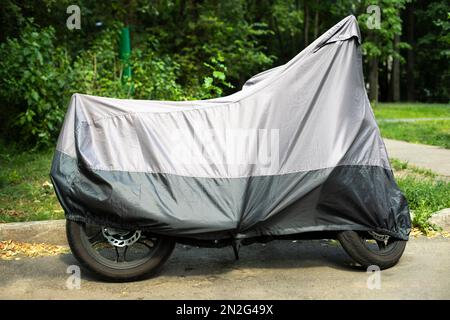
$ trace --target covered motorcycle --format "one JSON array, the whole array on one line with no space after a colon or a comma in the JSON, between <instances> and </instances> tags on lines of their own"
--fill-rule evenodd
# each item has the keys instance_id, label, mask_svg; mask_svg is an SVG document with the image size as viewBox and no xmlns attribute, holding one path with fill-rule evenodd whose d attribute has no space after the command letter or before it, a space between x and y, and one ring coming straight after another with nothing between
<instances>
[{"instance_id":1,"label":"covered motorcycle","mask_svg":"<svg viewBox=\"0 0 450 320\"><path fill-rule=\"evenodd\" d=\"M256 75L247 81L241 91L222 98L198 101L160 101L124 100L76 94L72 97L58 142L51 170L53 184L69 221L97 225L125 232L136 230L174 239L247 239L265 236L273 237L316 232L368 232L398 240L407 240L411 225L407 203L395 182L384 145L365 90L359 46L361 37L355 17L349 16L334 26L286 64Z\"/></svg>"}]
</instances>

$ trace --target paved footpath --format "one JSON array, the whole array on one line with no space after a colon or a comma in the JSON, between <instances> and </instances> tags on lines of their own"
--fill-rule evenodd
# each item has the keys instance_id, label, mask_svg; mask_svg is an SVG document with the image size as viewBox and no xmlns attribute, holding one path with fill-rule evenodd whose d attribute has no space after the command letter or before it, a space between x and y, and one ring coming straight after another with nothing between
<instances>
[{"instance_id":1,"label":"paved footpath","mask_svg":"<svg viewBox=\"0 0 450 320\"><path fill-rule=\"evenodd\" d=\"M389 157L405 161L418 167L429 169L442 176L450 180L450 150L430 145L416 144L400 141L388 139L384 139L387 149Z\"/></svg>"},{"instance_id":2,"label":"paved footpath","mask_svg":"<svg viewBox=\"0 0 450 320\"><path fill-rule=\"evenodd\" d=\"M241 248L240 261L234 261L232 248L213 249L178 246L158 277L131 283L106 283L98 281L90 275L82 271L80 289L67 290L66 283L69 275L65 272L69 265L78 264L70 253L54 257L30 258L14 261L0 261L0 299L259 299L450 299L450 239L439 237L432 238L419 237L411 239L401 260L397 266L381 272L379 289L369 289L367 285L369 274L353 265L352 261L339 245L323 241L274 241L265 245L255 244Z\"/></svg>"}]
</instances>

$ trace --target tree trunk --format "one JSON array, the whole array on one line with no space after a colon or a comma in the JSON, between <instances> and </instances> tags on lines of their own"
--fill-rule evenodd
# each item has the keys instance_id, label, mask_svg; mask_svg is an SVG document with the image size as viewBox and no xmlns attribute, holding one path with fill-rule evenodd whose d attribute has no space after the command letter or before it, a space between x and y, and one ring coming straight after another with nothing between
<instances>
[{"instance_id":1,"label":"tree trunk","mask_svg":"<svg viewBox=\"0 0 450 320\"><path fill-rule=\"evenodd\" d=\"M315 12L314 23L314 39L318 39L317 38L319 34L319 11L317 8Z\"/></svg>"},{"instance_id":2,"label":"tree trunk","mask_svg":"<svg viewBox=\"0 0 450 320\"><path fill-rule=\"evenodd\" d=\"M414 16L414 7L412 3L407 6L407 41L412 48L408 50L407 55L407 101L416 101L415 88L415 78L414 74L415 62L415 50L414 29L415 25Z\"/></svg>"},{"instance_id":3,"label":"tree trunk","mask_svg":"<svg viewBox=\"0 0 450 320\"><path fill-rule=\"evenodd\" d=\"M400 63L399 58L394 56L393 58L392 71L391 83L392 85L392 99L395 103L396 102L400 101ZM394 49L397 54L399 54L399 48L400 37L399 35L395 35L394 40Z\"/></svg>"},{"instance_id":4,"label":"tree trunk","mask_svg":"<svg viewBox=\"0 0 450 320\"><path fill-rule=\"evenodd\" d=\"M275 32L278 42L280 53L283 58L285 57L285 53L283 41L281 32L280 32L277 19L274 15L272 18L274 27L275 28Z\"/></svg>"},{"instance_id":5,"label":"tree trunk","mask_svg":"<svg viewBox=\"0 0 450 320\"><path fill-rule=\"evenodd\" d=\"M180 0L179 5L178 18L182 20L183 22L184 18L186 9L186 0Z\"/></svg>"},{"instance_id":6,"label":"tree trunk","mask_svg":"<svg viewBox=\"0 0 450 320\"><path fill-rule=\"evenodd\" d=\"M306 0L304 0L304 45L306 48L309 44L309 9L308 4Z\"/></svg>"},{"instance_id":7,"label":"tree trunk","mask_svg":"<svg viewBox=\"0 0 450 320\"><path fill-rule=\"evenodd\" d=\"M378 101L378 57L374 57L370 59L369 64L369 98L371 102L377 103Z\"/></svg>"},{"instance_id":8,"label":"tree trunk","mask_svg":"<svg viewBox=\"0 0 450 320\"><path fill-rule=\"evenodd\" d=\"M303 47L302 44L302 40L301 35L303 31L301 29L301 25L298 25L298 31L294 33L293 38L292 48L293 46L293 52L292 52L294 55L301 51ZM297 12L301 11L301 1L299 0L295 0L294 5L295 3L295 11Z\"/></svg>"},{"instance_id":9,"label":"tree trunk","mask_svg":"<svg viewBox=\"0 0 450 320\"><path fill-rule=\"evenodd\" d=\"M392 61L389 59L387 59L385 64L380 67L379 65L378 78L378 100L381 101L392 101Z\"/></svg>"}]
</instances>

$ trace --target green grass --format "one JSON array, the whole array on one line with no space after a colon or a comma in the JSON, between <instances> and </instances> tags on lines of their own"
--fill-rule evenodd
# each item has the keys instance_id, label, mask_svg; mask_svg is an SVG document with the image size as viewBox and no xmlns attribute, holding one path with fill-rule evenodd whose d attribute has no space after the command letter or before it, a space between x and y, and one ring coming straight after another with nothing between
<instances>
[{"instance_id":1,"label":"green grass","mask_svg":"<svg viewBox=\"0 0 450 320\"><path fill-rule=\"evenodd\" d=\"M396 159L391 159L391 164L398 184L408 201L410 209L413 213L413 226L419 228L425 233L435 228L430 224L429 219L433 213L442 209L450 207L450 182L444 181L439 179L436 174L429 170L418 168Z\"/></svg>"},{"instance_id":2,"label":"green grass","mask_svg":"<svg viewBox=\"0 0 450 320\"><path fill-rule=\"evenodd\" d=\"M393 139L405 141L413 143L418 143L438 146L450 149L450 120L420 120L413 122L388 122L382 120L391 119L403 119L426 118L450 118L450 104L431 104L409 103L398 103L394 104L380 103L373 108L379 126L383 137Z\"/></svg>"},{"instance_id":3,"label":"green grass","mask_svg":"<svg viewBox=\"0 0 450 320\"><path fill-rule=\"evenodd\" d=\"M433 104L411 103L379 103L373 107L374 113L377 119L402 119L425 118L450 118L450 104Z\"/></svg>"},{"instance_id":4,"label":"green grass","mask_svg":"<svg viewBox=\"0 0 450 320\"><path fill-rule=\"evenodd\" d=\"M432 121L406 122L380 122L378 123L382 136L386 138L405 141L413 143L418 143L439 146L450 150L450 120L434 120Z\"/></svg>"},{"instance_id":5,"label":"green grass","mask_svg":"<svg viewBox=\"0 0 450 320\"><path fill-rule=\"evenodd\" d=\"M390 158L390 163L392 168L394 172L401 174L401 173L405 173L409 175L418 175L431 179L435 179L439 176L431 170L429 169L420 168L415 166L411 165L407 162L402 161L394 158Z\"/></svg>"},{"instance_id":6,"label":"green grass","mask_svg":"<svg viewBox=\"0 0 450 320\"><path fill-rule=\"evenodd\" d=\"M49 174L53 151L29 152L18 151L16 148L7 148L2 144L0 144L0 222L13 222L42 220L63 218L64 214L58 202L50 182Z\"/></svg>"}]
</instances>

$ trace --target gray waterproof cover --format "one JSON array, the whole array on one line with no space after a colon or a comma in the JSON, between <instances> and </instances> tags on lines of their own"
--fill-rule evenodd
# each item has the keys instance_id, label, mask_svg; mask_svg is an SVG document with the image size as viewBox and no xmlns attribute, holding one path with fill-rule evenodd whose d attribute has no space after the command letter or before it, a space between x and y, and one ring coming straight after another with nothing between
<instances>
[{"instance_id":1,"label":"gray waterproof cover","mask_svg":"<svg viewBox=\"0 0 450 320\"><path fill-rule=\"evenodd\" d=\"M263 235L283 235L313 231L372 230L407 240L411 224L407 203L395 182L384 146L364 86L360 48L360 33L355 17L349 16L334 26L286 64L259 74L248 80L241 91L222 98L198 101L160 101L124 100L77 94L72 97L58 142L51 170L51 177L67 219L127 229L145 229L159 234L183 237L249 237Z\"/></svg>"}]
</instances>

